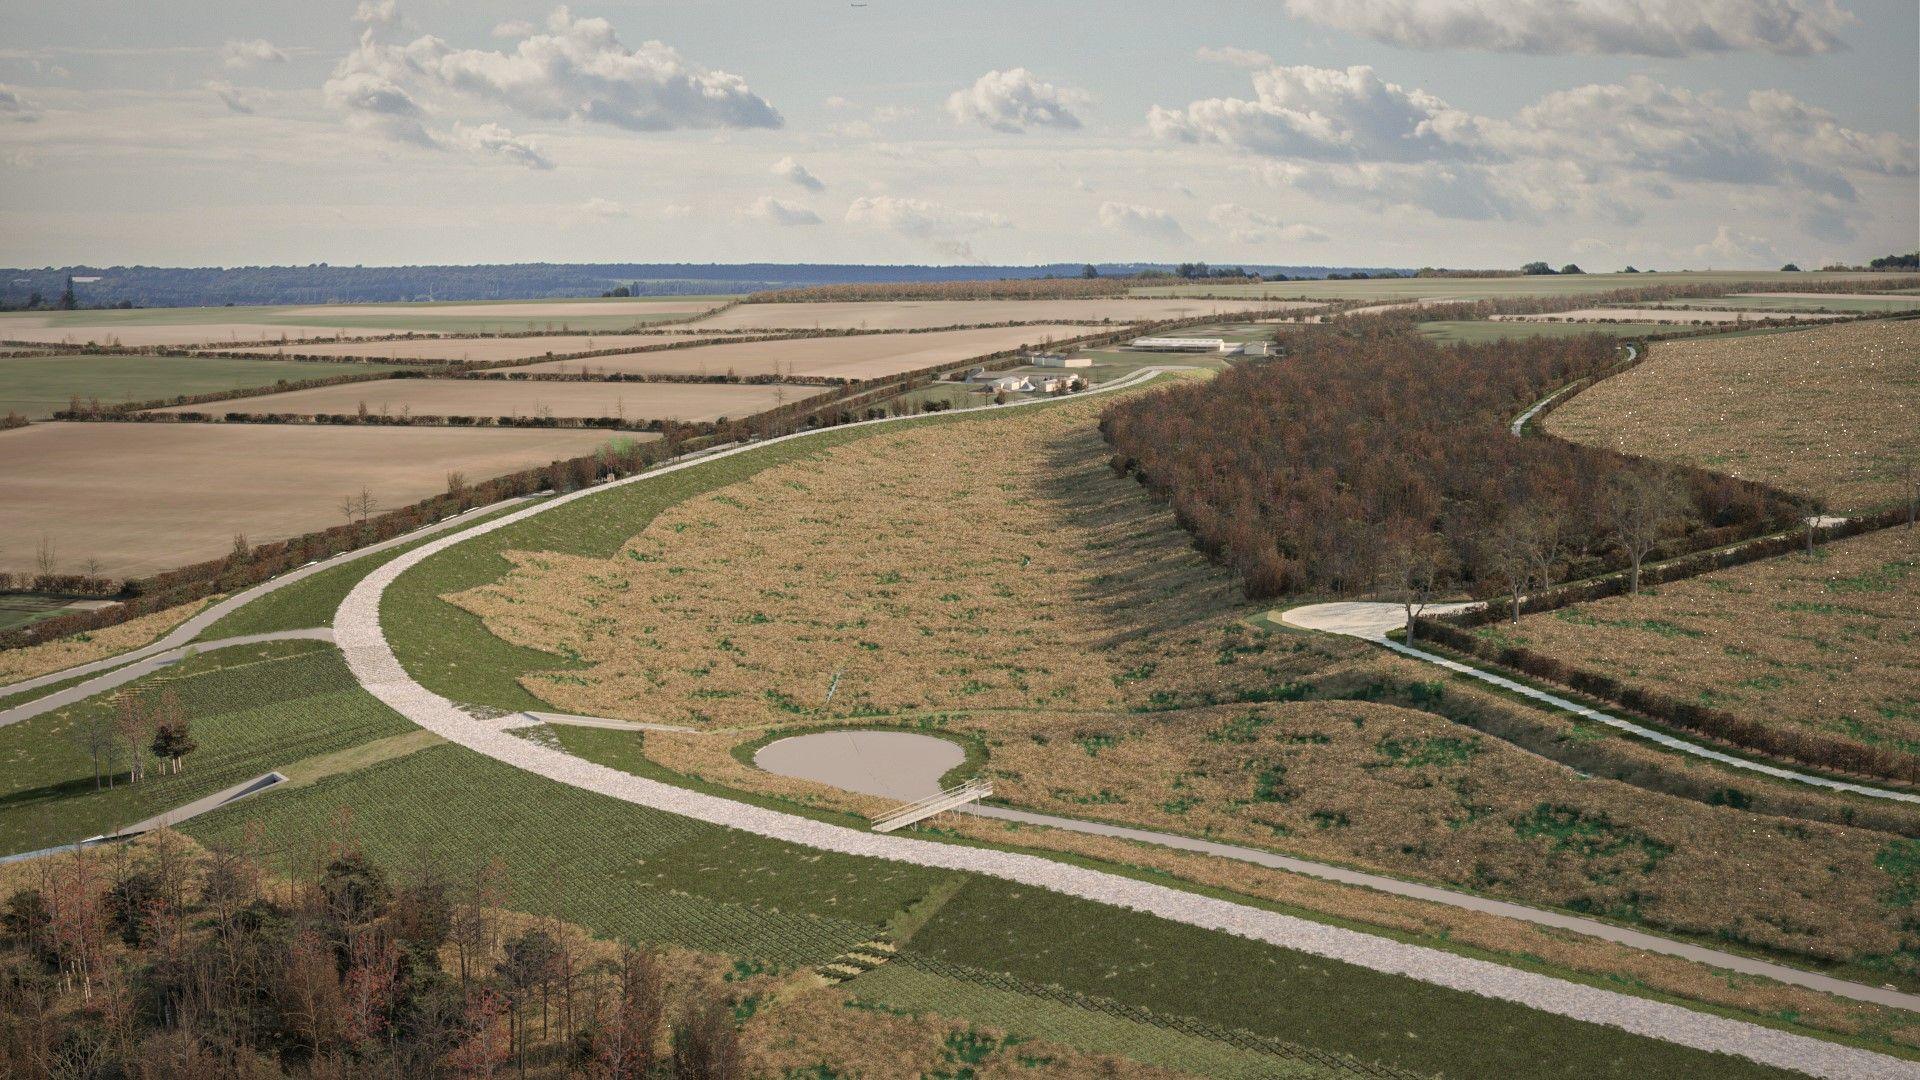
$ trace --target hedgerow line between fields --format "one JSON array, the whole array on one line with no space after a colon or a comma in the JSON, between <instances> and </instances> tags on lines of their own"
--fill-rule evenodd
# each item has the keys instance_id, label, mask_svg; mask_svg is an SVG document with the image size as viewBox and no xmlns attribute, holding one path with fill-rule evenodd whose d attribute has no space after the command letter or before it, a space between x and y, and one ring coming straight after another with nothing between
<instances>
[{"instance_id":1,"label":"hedgerow line between fields","mask_svg":"<svg viewBox=\"0 0 1920 1080\"><path fill-rule=\"evenodd\" d=\"M809 848L928 867L974 872L1367 968L1707 1051L1731 1053L1759 1062L1824 1075L1898 1078L1910 1074L1909 1061L1530 972L1030 854L874 834L675 786L602 766L480 725L455 705L417 683L401 664L381 626L380 603L389 586L410 568L458 544L603 490L578 491L422 546L376 569L349 593L335 618L335 631L350 668L370 693L419 725L475 752L555 782L651 808ZM1133 377L1089 392L1100 393L1139 385L1162 373L1149 367ZM727 456L818 433L801 432L721 452ZM696 464L683 462L617 482L625 485ZM1045 404L1045 399L986 408L1002 409ZM861 422L876 425L915 418L896 417Z\"/></svg>"}]
</instances>

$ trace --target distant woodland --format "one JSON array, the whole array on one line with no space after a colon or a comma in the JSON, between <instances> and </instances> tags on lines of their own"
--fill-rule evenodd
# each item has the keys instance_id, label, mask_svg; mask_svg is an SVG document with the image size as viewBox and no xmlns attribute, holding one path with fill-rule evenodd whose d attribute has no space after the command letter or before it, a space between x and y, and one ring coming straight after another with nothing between
<instances>
[{"instance_id":1,"label":"distant woodland","mask_svg":"<svg viewBox=\"0 0 1920 1080\"><path fill-rule=\"evenodd\" d=\"M1110 409L1102 420L1117 470L1133 473L1169 503L1202 549L1241 572L1249 595L1426 591L1451 586L1495 595L1611 567L1633 567L1654 553L1718 543L1790 522L1796 508L1776 491L1708 472L1650 463L1539 434L1516 439L1508 425L1527 406L1568 383L1598 375L1622 362L1617 341L1602 336L1518 339L1485 344L1443 346L1378 319L1359 329L1317 329L1289 339L1286 357L1232 367L1211 380L1136 397Z\"/></svg>"}]
</instances>

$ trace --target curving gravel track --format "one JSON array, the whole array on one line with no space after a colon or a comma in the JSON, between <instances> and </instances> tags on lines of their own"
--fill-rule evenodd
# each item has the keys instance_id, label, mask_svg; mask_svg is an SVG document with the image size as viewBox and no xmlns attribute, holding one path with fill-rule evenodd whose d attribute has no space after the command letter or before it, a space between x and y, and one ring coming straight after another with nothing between
<instances>
[{"instance_id":1,"label":"curving gravel track","mask_svg":"<svg viewBox=\"0 0 1920 1080\"><path fill-rule=\"evenodd\" d=\"M420 726L462 746L546 778L606 796L812 848L988 875L1418 980L1709 1051L1728 1053L1824 1078L1913 1078L1916 1064L1866 1051L1319 923L1203 895L1020 853L958 846L832 825L638 777L539 746L478 721L409 677L384 636L379 611L383 593L403 572L449 547L600 490L593 487L427 543L375 569L350 592L334 619L335 636L355 676L369 692ZM639 483L697 463L683 462L616 482ZM1148 368L1136 378L1101 389L1119 389L1159 374ZM709 457L725 456L753 448L743 447ZM805 432L770 442L809 437Z\"/></svg>"},{"instance_id":2,"label":"curving gravel track","mask_svg":"<svg viewBox=\"0 0 1920 1080\"><path fill-rule=\"evenodd\" d=\"M464 518L519 502L530 501L538 496L522 496L467 510L454 516L378 543L341 553L276 576L211 606L187 620L155 642L120 654L1 686L0 698L58 683L88 673L109 670L130 662L188 645L200 633L226 615L267 594L323 571L456 527ZM224 639L220 644L244 644L244 639ZM216 647L214 643L202 643L202 648Z\"/></svg>"}]
</instances>

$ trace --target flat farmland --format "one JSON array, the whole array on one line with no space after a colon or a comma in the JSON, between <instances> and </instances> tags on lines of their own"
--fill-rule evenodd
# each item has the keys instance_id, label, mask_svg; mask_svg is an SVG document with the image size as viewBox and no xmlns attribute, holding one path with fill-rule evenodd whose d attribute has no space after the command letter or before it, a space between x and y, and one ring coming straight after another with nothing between
<instances>
[{"instance_id":1,"label":"flat farmland","mask_svg":"<svg viewBox=\"0 0 1920 1080\"><path fill-rule=\"evenodd\" d=\"M605 383L487 379L397 379L323 387L210 404L174 407L154 411L172 413L192 411L309 414L349 414L364 408L381 416L590 417L706 421L727 417L739 418L826 392L823 387L779 384Z\"/></svg>"},{"instance_id":2,"label":"flat farmland","mask_svg":"<svg viewBox=\"0 0 1920 1080\"><path fill-rule=\"evenodd\" d=\"M1811 557L1793 554L1662 586L1653 594L1605 599L1481 628L1479 635L1553 656L1574 667L1602 672L1635 687L1655 690L1776 726L1801 727L1826 735L1920 755L1920 532L1892 528L1824 545Z\"/></svg>"},{"instance_id":3,"label":"flat farmland","mask_svg":"<svg viewBox=\"0 0 1920 1080\"><path fill-rule=\"evenodd\" d=\"M104 403L149 401L179 396L273 385L277 382L329 377L353 372L396 370L391 364L351 365L201 357L78 355L0 357L0 415L12 410L32 418L44 418L68 406L71 398L98 399Z\"/></svg>"},{"instance_id":4,"label":"flat farmland","mask_svg":"<svg viewBox=\"0 0 1920 1080\"><path fill-rule=\"evenodd\" d=\"M586 372L598 374L735 374L742 377L775 374L794 376L864 379L883 377L1014 348L1038 348L1055 341L1099 332L1099 328L1059 324L1041 324L926 333L797 339L718 345L534 364L522 370L533 372Z\"/></svg>"},{"instance_id":5,"label":"flat farmland","mask_svg":"<svg viewBox=\"0 0 1920 1080\"><path fill-rule=\"evenodd\" d=\"M291 347L280 346L246 349L239 351L273 356L289 354L377 359L491 362L570 354L626 346L638 347L666 344L716 335L661 333L657 334L587 334L508 337L479 337L425 338L318 343Z\"/></svg>"},{"instance_id":6,"label":"flat farmland","mask_svg":"<svg viewBox=\"0 0 1920 1080\"><path fill-rule=\"evenodd\" d=\"M145 324L132 322L64 324L49 326L20 325L16 320L0 321L0 340L53 344L141 347L162 347L320 338L377 336L392 331L378 328L347 329L336 325L229 322L194 324Z\"/></svg>"},{"instance_id":7,"label":"flat farmland","mask_svg":"<svg viewBox=\"0 0 1920 1080\"><path fill-rule=\"evenodd\" d=\"M1672 324L1654 322L1582 323L1522 322L1483 320L1439 320L1422 323L1416 328L1419 333L1445 343L1479 343L1496 340L1533 337L1572 337L1598 333L1624 337L1635 337L1673 331Z\"/></svg>"},{"instance_id":8,"label":"flat farmland","mask_svg":"<svg viewBox=\"0 0 1920 1080\"><path fill-rule=\"evenodd\" d=\"M1570 439L1638 455L1701 466L1824 498L1832 508L1846 512L1898 498L1901 457L1920 452L1920 322L1875 321L1762 335L1655 343L1643 364L1582 391L1546 417L1545 430Z\"/></svg>"},{"instance_id":9,"label":"flat farmland","mask_svg":"<svg viewBox=\"0 0 1920 1080\"><path fill-rule=\"evenodd\" d=\"M60 572L75 572L87 559L98 559L109 577L138 575L216 557L230 550L237 532L258 544L341 523L340 498L367 488L382 507L397 507L445 490L447 472L460 471L473 481L588 453L609 438L603 431L368 427L334 428L205 424L51 423L0 433L0 556L11 569L26 570L43 536L52 547Z\"/></svg>"},{"instance_id":10,"label":"flat farmland","mask_svg":"<svg viewBox=\"0 0 1920 1080\"><path fill-rule=\"evenodd\" d=\"M1654 302L1651 306L1670 307L1689 306L1719 308L1768 308L1781 311L1796 311L1814 309L1869 313L1901 313L1920 310L1920 297L1908 296L1864 295L1780 292L1768 292L1713 298Z\"/></svg>"},{"instance_id":11,"label":"flat farmland","mask_svg":"<svg viewBox=\"0 0 1920 1080\"><path fill-rule=\"evenodd\" d=\"M699 328L792 329L820 328L898 330L1017 322L1036 323L1064 320L1085 320L1124 323L1195 317L1288 306L1260 300L1180 298L1116 298L1018 301L946 301L846 302L740 304L692 324Z\"/></svg>"},{"instance_id":12,"label":"flat farmland","mask_svg":"<svg viewBox=\"0 0 1920 1080\"><path fill-rule=\"evenodd\" d=\"M1792 318L1811 321L1845 318L1845 315L1778 310L1691 310L1653 306L1628 308L1598 307L1531 315L1491 316L1494 321L1566 323L1609 321L1631 321L1647 323L1709 324L1736 323L1769 319Z\"/></svg>"}]
</instances>

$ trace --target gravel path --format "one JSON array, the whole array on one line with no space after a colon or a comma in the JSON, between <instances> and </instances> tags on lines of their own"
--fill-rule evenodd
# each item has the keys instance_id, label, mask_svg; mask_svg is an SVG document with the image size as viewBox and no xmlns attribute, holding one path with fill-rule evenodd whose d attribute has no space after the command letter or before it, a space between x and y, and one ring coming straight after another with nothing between
<instances>
[{"instance_id":1,"label":"gravel path","mask_svg":"<svg viewBox=\"0 0 1920 1080\"><path fill-rule=\"evenodd\" d=\"M1682 753L1779 779L1867 797L1920 804L1920 793L1893 790L1818 776L1735 756L1649 728L1510 679L1388 638L1386 632L1404 626L1404 613L1398 604L1348 602L1303 606L1282 612L1279 619L1290 625L1361 638L1391 650L1484 681L1545 704L1609 726ZM1465 605L1430 606L1427 613L1439 613L1446 609L1457 610Z\"/></svg>"},{"instance_id":2,"label":"gravel path","mask_svg":"<svg viewBox=\"0 0 1920 1080\"><path fill-rule=\"evenodd\" d=\"M122 665L104 674L59 691L51 693L10 709L0 710L0 727L5 727L84 700L95 695L120 686L178 662L190 653L206 652L242 645L285 640L310 640L333 641L333 632L327 628L308 629L245 635L188 645L156 653L147 653L141 658Z\"/></svg>"},{"instance_id":3,"label":"gravel path","mask_svg":"<svg viewBox=\"0 0 1920 1080\"><path fill-rule=\"evenodd\" d=\"M1560 388L1532 405L1516 418L1510 425L1511 434L1518 437L1523 435L1528 424L1540 411L1560 397L1586 384L1582 383L1575 383ZM1637 357L1637 346L1626 345L1627 357L1624 364L1632 364Z\"/></svg>"},{"instance_id":4,"label":"gravel path","mask_svg":"<svg viewBox=\"0 0 1920 1080\"><path fill-rule=\"evenodd\" d=\"M186 645L221 618L258 598L317 573L456 527L467 517L533 498L524 496L470 509L461 514L381 542L349 551L291 570L243 591L196 614L153 643L121 654L1 686L0 698L65 681L83 674L111 669L138 659Z\"/></svg>"},{"instance_id":5,"label":"gravel path","mask_svg":"<svg viewBox=\"0 0 1920 1080\"><path fill-rule=\"evenodd\" d=\"M1910 1079L1917 1073L1913 1063L1862 1050L1311 921L1173 888L1019 853L946 844L850 829L649 780L551 750L486 725L414 681L397 661L379 622L379 604L384 591L407 569L456 544L595 492L586 489L427 543L375 569L346 597L335 618L335 633L350 668L369 692L425 729L487 756L547 778L606 796L812 848L988 875L1283 947L1710 1051L1723 1052L1824 1077ZM666 466L617 483L642 482L696 463Z\"/></svg>"}]
</instances>

